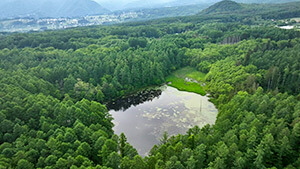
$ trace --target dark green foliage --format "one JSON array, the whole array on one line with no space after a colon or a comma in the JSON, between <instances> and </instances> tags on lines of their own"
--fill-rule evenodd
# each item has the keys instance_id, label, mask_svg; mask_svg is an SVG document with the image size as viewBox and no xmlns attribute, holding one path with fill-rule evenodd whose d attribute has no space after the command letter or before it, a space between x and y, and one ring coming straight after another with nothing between
<instances>
[{"instance_id":1,"label":"dark green foliage","mask_svg":"<svg viewBox=\"0 0 300 169\"><path fill-rule=\"evenodd\" d=\"M272 12L277 11L275 18L288 17L296 15L295 3L280 5L272 5L275 9L253 14L253 8L238 4L241 10L249 10L243 14L202 15L164 19L152 21L126 24L115 26L81 28L26 34L14 34L1 36L0 50L0 168L120 168L124 169L187 168L300 168L299 148L300 132L300 92L299 85L300 81L299 66L300 60L299 31L274 28L270 22L263 19L262 14L266 14L266 18L273 17ZM119 136L114 135L112 119L104 104L108 102L144 87L162 84L170 73L185 66L191 66L207 74L205 78L205 89L212 95L211 99L220 110L215 125L200 128L196 126L183 135L168 137L167 132L161 140L161 144L153 147L148 157L142 158L128 142L124 133ZM292 8L291 13L282 9ZM261 10L267 7L257 5Z\"/></svg>"},{"instance_id":2,"label":"dark green foliage","mask_svg":"<svg viewBox=\"0 0 300 169\"><path fill-rule=\"evenodd\" d=\"M217 3L202 11L201 10L201 14L210 14L214 13L231 12L237 10L241 10L243 8L242 5L236 2L229 0L222 0L222 1Z\"/></svg>"},{"instance_id":3,"label":"dark green foliage","mask_svg":"<svg viewBox=\"0 0 300 169\"><path fill-rule=\"evenodd\" d=\"M143 38L130 38L128 41L130 47L139 48L137 47L145 48L147 44L147 40Z\"/></svg>"}]
</instances>

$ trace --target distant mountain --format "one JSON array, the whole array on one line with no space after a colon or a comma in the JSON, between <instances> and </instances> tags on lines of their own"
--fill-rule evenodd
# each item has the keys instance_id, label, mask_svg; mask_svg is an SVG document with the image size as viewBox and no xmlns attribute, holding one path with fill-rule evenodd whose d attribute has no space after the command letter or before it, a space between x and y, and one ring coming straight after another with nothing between
<instances>
[{"instance_id":1,"label":"distant mountain","mask_svg":"<svg viewBox=\"0 0 300 169\"><path fill-rule=\"evenodd\" d=\"M171 6L180 6L184 5L201 4L211 4L216 3L221 1L223 0L174 0L165 4L169 4ZM240 3L285 3L289 2L300 1L300 0L231 0Z\"/></svg>"},{"instance_id":2,"label":"distant mountain","mask_svg":"<svg viewBox=\"0 0 300 169\"><path fill-rule=\"evenodd\" d=\"M248 4L244 3L238 3L234 1L230 0L224 0L219 2L202 11L197 15L203 16L214 17L218 18L219 16L230 15L249 16L253 15L254 16L258 16L264 19L274 19L298 17L300 16L299 5L300 7L300 1L291 2L285 3L265 3L261 4L255 3Z\"/></svg>"},{"instance_id":3,"label":"distant mountain","mask_svg":"<svg viewBox=\"0 0 300 169\"><path fill-rule=\"evenodd\" d=\"M165 4L165 5L170 6L181 6L188 5L203 4L212 4L217 2L221 0L173 0L173 1L166 3Z\"/></svg>"},{"instance_id":4,"label":"distant mountain","mask_svg":"<svg viewBox=\"0 0 300 169\"><path fill-rule=\"evenodd\" d=\"M196 4L192 5L188 5L171 7L169 7L151 8L137 9L131 9L119 11L112 12L115 14L119 15L125 12L136 12L140 14L138 18L135 18L130 21L134 21L145 20L154 19L168 17L186 16L198 14L201 10L205 9L211 5L209 4Z\"/></svg>"},{"instance_id":5,"label":"distant mountain","mask_svg":"<svg viewBox=\"0 0 300 169\"><path fill-rule=\"evenodd\" d=\"M65 0L65 3L61 6L59 12L58 10L58 15L61 16L80 16L96 14L102 14L109 13L110 11L106 9L99 4L91 0Z\"/></svg>"},{"instance_id":6,"label":"distant mountain","mask_svg":"<svg viewBox=\"0 0 300 169\"><path fill-rule=\"evenodd\" d=\"M243 3L286 3L291 2L300 1L300 0L235 0L236 2Z\"/></svg>"},{"instance_id":7,"label":"distant mountain","mask_svg":"<svg viewBox=\"0 0 300 169\"><path fill-rule=\"evenodd\" d=\"M203 5L212 4L221 0L154 0L150 1L144 0L136 0L125 5L124 8L127 9L141 9L154 8L158 8L175 7L192 5Z\"/></svg>"},{"instance_id":8,"label":"distant mountain","mask_svg":"<svg viewBox=\"0 0 300 169\"><path fill-rule=\"evenodd\" d=\"M110 12L110 11L104 8L97 3L91 0L0 0L0 18L27 17L25 16L34 17L39 17L37 18L46 17L72 17L89 15L96 14L102 14Z\"/></svg>"},{"instance_id":9,"label":"distant mountain","mask_svg":"<svg viewBox=\"0 0 300 169\"><path fill-rule=\"evenodd\" d=\"M60 17L74 17L97 14L103 14L110 13L110 11L99 4L103 4L113 10L144 9L156 9L153 11L157 11L158 8L164 8L158 11L160 14L165 8L167 12L170 11L170 7L177 7L191 5L199 5L205 7L221 1L222 0L0 0L0 19L8 18L23 17L36 17L34 18L51 17L55 18ZM298 1L296 0L233 0L239 3L281 3L285 2ZM176 9L176 10L181 12L180 9Z\"/></svg>"},{"instance_id":10,"label":"distant mountain","mask_svg":"<svg viewBox=\"0 0 300 169\"><path fill-rule=\"evenodd\" d=\"M137 0L126 4L123 8L126 9L141 9L154 8L165 7L164 3L162 3L159 1L151 1L141 0Z\"/></svg>"},{"instance_id":11,"label":"distant mountain","mask_svg":"<svg viewBox=\"0 0 300 169\"><path fill-rule=\"evenodd\" d=\"M142 9L155 8L174 7L192 5L203 5L212 4L222 1L220 0L93 0L101 4L111 10L115 10L134 9ZM300 0L233 0L239 3L284 3L288 2L299 1Z\"/></svg>"},{"instance_id":12,"label":"distant mountain","mask_svg":"<svg viewBox=\"0 0 300 169\"><path fill-rule=\"evenodd\" d=\"M228 0L224 0L222 1L221 1L217 3L202 11L201 10L201 14L208 14L217 13L230 12L238 10L240 10L244 7L242 5L234 1Z\"/></svg>"}]
</instances>

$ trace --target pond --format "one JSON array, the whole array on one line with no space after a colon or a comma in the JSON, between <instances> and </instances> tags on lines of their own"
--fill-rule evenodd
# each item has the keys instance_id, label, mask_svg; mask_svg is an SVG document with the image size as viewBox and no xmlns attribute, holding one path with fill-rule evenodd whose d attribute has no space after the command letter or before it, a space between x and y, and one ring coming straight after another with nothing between
<instances>
[{"instance_id":1,"label":"pond","mask_svg":"<svg viewBox=\"0 0 300 169\"><path fill-rule=\"evenodd\" d=\"M137 149L140 155L145 156L155 144L159 144L159 141L165 131L170 135L185 134L186 131L196 125L202 127L207 124L213 124L215 123L218 111L214 105L210 102L208 97L188 92L180 91L175 88L166 85L156 89L147 90L117 101L108 105L109 111L114 118L113 123L115 124L114 129L115 133L119 135L123 132L126 136L129 143Z\"/></svg>"}]
</instances>

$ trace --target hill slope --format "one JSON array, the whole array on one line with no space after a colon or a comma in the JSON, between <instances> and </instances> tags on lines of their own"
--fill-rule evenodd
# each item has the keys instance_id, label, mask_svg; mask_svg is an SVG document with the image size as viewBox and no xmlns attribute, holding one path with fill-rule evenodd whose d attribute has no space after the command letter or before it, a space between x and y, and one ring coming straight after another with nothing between
<instances>
[{"instance_id":1,"label":"hill slope","mask_svg":"<svg viewBox=\"0 0 300 169\"><path fill-rule=\"evenodd\" d=\"M300 0L235 0L236 2L243 3L285 3L298 1Z\"/></svg>"},{"instance_id":2,"label":"hill slope","mask_svg":"<svg viewBox=\"0 0 300 169\"><path fill-rule=\"evenodd\" d=\"M264 19L279 19L288 18L299 17L300 13L299 9L300 1L291 2L287 3L283 3L263 4L249 4L239 3L229 0L225 0L220 2L219 2L200 12L198 16L201 15L202 17L217 18L223 17L226 15L237 17L237 16L245 18L249 18L249 16L258 16Z\"/></svg>"},{"instance_id":3,"label":"hill slope","mask_svg":"<svg viewBox=\"0 0 300 169\"><path fill-rule=\"evenodd\" d=\"M99 14L108 13L109 11L101 6L97 3L91 0L26 0L28 1L20 0L5 0L0 2L0 18L19 17L23 17L27 16L34 17L68 17L81 16L95 14Z\"/></svg>"},{"instance_id":4,"label":"hill slope","mask_svg":"<svg viewBox=\"0 0 300 169\"><path fill-rule=\"evenodd\" d=\"M230 12L243 9L242 5L236 2L229 0L224 0L222 1L217 3L204 10L200 13L205 14L219 13Z\"/></svg>"}]
</instances>

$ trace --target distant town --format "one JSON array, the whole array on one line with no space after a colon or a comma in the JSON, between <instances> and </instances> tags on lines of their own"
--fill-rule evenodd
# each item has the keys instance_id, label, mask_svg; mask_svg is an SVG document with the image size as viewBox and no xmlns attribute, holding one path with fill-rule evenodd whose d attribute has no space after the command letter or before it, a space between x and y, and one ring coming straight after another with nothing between
<instances>
[{"instance_id":1,"label":"distant town","mask_svg":"<svg viewBox=\"0 0 300 169\"><path fill-rule=\"evenodd\" d=\"M161 12L164 8L159 9L161 10L151 9L146 10L126 11L120 11L109 14L95 15L81 17L67 18L69 17L53 18L37 18L29 16L30 17L24 17L9 19L4 19L0 20L0 32L4 33L21 32L36 32L50 30L63 29L77 27L99 25L104 25L121 23L131 21L135 21L167 17L177 16L192 15L196 10L189 11L190 13L186 12L186 14L180 13L180 11L186 11L185 7L180 10L173 8L169 8L169 11L167 13ZM272 25L278 27L282 29L295 29L300 30L300 17L296 18L291 18L282 20L278 19L278 20L273 19L268 22Z\"/></svg>"},{"instance_id":2,"label":"distant town","mask_svg":"<svg viewBox=\"0 0 300 169\"><path fill-rule=\"evenodd\" d=\"M138 18L138 17L143 16L143 12L121 12L123 13L118 13L103 15L97 15L89 16L74 18L46 18L38 19L26 17L27 18L18 18L14 19L0 20L0 32L21 32L40 31L60 29L70 28L75 27L84 26L101 25L117 23L121 23L127 21Z\"/></svg>"}]
</instances>

